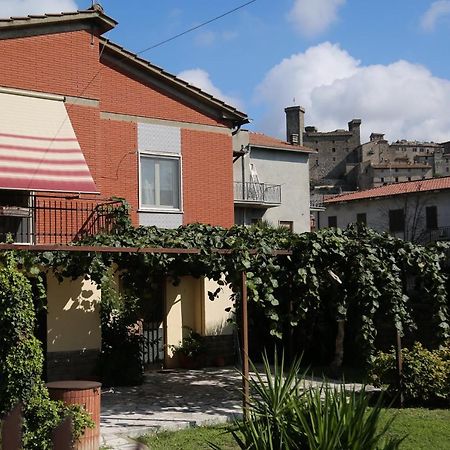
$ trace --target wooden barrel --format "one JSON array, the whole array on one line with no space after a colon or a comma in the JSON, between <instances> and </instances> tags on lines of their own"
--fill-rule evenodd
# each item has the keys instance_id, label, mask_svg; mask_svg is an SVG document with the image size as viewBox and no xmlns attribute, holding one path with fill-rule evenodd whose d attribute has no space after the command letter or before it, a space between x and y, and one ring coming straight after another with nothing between
<instances>
[{"instance_id":1,"label":"wooden barrel","mask_svg":"<svg viewBox=\"0 0 450 450\"><path fill-rule=\"evenodd\" d=\"M62 400L66 405L77 404L82 405L91 416L95 424L95 428L88 428L75 445L75 450L98 450L100 443L100 429L101 383L90 381L67 380L69 381L59 381L47 383L51 400Z\"/></svg>"}]
</instances>

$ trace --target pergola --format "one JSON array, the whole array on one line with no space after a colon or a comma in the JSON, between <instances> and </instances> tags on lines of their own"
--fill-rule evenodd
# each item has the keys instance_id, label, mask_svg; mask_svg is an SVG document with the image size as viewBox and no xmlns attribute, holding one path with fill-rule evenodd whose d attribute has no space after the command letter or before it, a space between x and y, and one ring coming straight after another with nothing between
<instances>
[{"instance_id":1,"label":"pergola","mask_svg":"<svg viewBox=\"0 0 450 450\"><path fill-rule=\"evenodd\" d=\"M42 252L49 251L53 252L57 251L72 252L120 253L151 254L200 254L200 249L196 248L177 248L133 247L119 247L97 246L45 244L28 245L20 244L0 244L0 251L9 251L7 250L21 251ZM242 278L241 285L241 345L240 349L242 357L242 385L243 393L242 402L244 418L248 419L249 389L249 355L248 332L248 315L247 304L248 300L247 289L247 275L245 270L240 273ZM293 253L289 250L275 250L270 253L274 256L287 256ZM236 251L229 249L211 249L212 252L225 255L230 254ZM257 250L252 249L248 252L253 255L259 254Z\"/></svg>"}]
</instances>

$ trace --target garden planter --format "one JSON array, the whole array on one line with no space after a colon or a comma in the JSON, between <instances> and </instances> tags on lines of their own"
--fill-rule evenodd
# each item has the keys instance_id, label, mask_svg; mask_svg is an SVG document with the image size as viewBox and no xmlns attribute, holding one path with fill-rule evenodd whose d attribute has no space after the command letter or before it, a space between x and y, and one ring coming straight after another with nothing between
<instances>
[{"instance_id":1,"label":"garden planter","mask_svg":"<svg viewBox=\"0 0 450 450\"><path fill-rule=\"evenodd\" d=\"M181 354L179 354L178 357L179 364L181 368L186 369L197 369L201 367L201 360L199 356L192 356Z\"/></svg>"}]
</instances>

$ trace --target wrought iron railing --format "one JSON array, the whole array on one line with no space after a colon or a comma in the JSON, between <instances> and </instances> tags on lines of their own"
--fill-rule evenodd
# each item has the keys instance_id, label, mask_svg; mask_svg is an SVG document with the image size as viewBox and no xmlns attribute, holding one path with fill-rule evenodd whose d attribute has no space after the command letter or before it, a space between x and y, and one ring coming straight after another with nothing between
<instances>
[{"instance_id":1,"label":"wrought iron railing","mask_svg":"<svg viewBox=\"0 0 450 450\"><path fill-rule=\"evenodd\" d=\"M114 225L114 209L122 205L121 201L111 200L101 200L93 198L63 197L36 194L36 195L24 195L19 198L13 195L9 198L3 198L0 207L0 242L4 242L10 238L17 243L42 244L65 244L82 239L83 237L103 232L111 231Z\"/></svg>"},{"instance_id":2,"label":"wrought iron railing","mask_svg":"<svg viewBox=\"0 0 450 450\"><path fill-rule=\"evenodd\" d=\"M320 210L325 208L324 200L324 196L322 195L317 195L311 194L310 197L310 208L311 210L315 210L319 209Z\"/></svg>"},{"instance_id":3,"label":"wrought iron railing","mask_svg":"<svg viewBox=\"0 0 450 450\"><path fill-rule=\"evenodd\" d=\"M425 243L430 242L442 241L446 241L450 240L450 227L438 227L438 228L427 230L423 233L422 238L422 239Z\"/></svg>"},{"instance_id":4,"label":"wrought iron railing","mask_svg":"<svg viewBox=\"0 0 450 450\"><path fill-rule=\"evenodd\" d=\"M281 204L281 185L277 185L264 183L246 182L234 182L234 200L237 201L261 204Z\"/></svg>"}]
</instances>

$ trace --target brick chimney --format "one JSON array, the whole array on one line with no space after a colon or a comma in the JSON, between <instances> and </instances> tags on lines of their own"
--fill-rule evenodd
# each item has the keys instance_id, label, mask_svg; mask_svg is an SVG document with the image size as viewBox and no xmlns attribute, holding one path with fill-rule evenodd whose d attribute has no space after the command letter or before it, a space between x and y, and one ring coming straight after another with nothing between
<instances>
[{"instance_id":1,"label":"brick chimney","mask_svg":"<svg viewBox=\"0 0 450 450\"><path fill-rule=\"evenodd\" d=\"M300 106L293 106L285 108L286 120L286 140L294 145L303 145L304 120L304 116L305 112L304 108Z\"/></svg>"}]
</instances>

